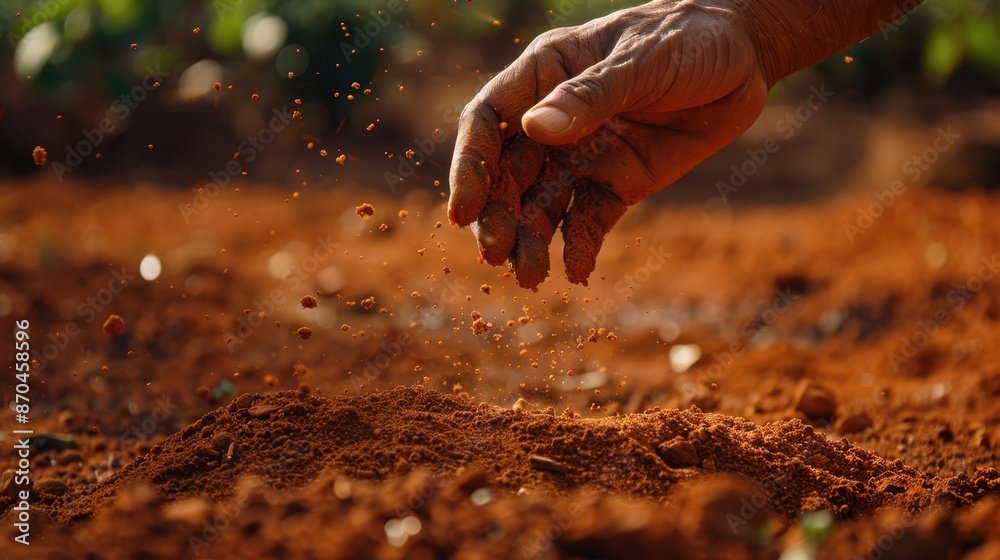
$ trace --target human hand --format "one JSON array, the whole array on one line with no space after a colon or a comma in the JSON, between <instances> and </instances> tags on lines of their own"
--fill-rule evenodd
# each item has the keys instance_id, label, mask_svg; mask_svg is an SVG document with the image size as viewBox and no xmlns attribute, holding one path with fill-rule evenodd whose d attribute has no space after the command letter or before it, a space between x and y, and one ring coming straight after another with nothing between
<instances>
[{"instance_id":1,"label":"human hand","mask_svg":"<svg viewBox=\"0 0 1000 560\"><path fill-rule=\"evenodd\" d=\"M578 27L554 29L536 38L513 64L493 78L466 107L461 118L450 178L449 219L458 226L472 225L484 261L496 266L509 260L521 286L534 289L549 275L548 246L560 223L565 243L564 258L568 280L586 285L604 238L628 208L665 187L742 134L760 116L770 84L761 63L749 18L722 0L656 0L640 7L623 10Z\"/></svg>"}]
</instances>

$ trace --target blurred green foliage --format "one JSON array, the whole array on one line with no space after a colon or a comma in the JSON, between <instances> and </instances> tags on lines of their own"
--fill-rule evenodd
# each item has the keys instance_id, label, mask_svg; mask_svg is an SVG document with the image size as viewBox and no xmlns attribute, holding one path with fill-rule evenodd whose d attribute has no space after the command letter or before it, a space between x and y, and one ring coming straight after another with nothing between
<instances>
[{"instance_id":1,"label":"blurred green foliage","mask_svg":"<svg viewBox=\"0 0 1000 560\"><path fill-rule=\"evenodd\" d=\"M387 3L362 0L206 0L183 2L152 2L141 0L0 0L0 26L12 50L29 30L49 22L61 36L61 46L50 58L37 86L54 85L43 77L86 82L95 74L107 77L120 69L121 59L111 54L111 47L137 43L151 52L135 62L135 71L153 59L180 61L198 54L211 56L225 63L243 58L242 35L247 19L261 11L277 15L288 24L290 38L305 44L330 46L328 38L341 35L340 22L351 24L370 20L370 10L384 8ZM1000 11L997 0L931 0L852 50L863 60L870 54L885 55L901 51L921 52L920 68L927 84L940 87L962 66L995 83L1000 82ZM577 0L545 0L517 3L501 0L475 0L475 12L484 17L470 18L451 1L408 2L405 9L425 21L438 21L449 34L474 40L505 32L491 23L492 17L503 21L506 28L525 26L536 34L547 27L577 24L621 8L643 3L639 1ZM198 27L205 33L211 53L196 53L198 44L188 41L191 29ZM401 39L397 25L376 40L382 46ZM430 30L412 28L409 33L427 34ZM878 43L893 43L892 49Z\"/></svg>"},{"instance_id":2,"label":"blurred green foliage","mask_svg":"<svg viewBox=\"0 0 1000 560\"><path fill-rule=\"evenodd\" d=\"M93 128L112 102L136 87L152 67L169 73L168 82L142 116L147 119L144 139L158 126L166 139L172 130L199 128L202 135L209 133L206 119L212 119L217 140L254 126L253 112L266 113L272 105L296 101L310 117L301 133L319 137L339 132L365 130L374 120L383 123L367 139L424 136L442 123L435 103L454 104L461 99L460 91L479 82L477 72L492 73L507 65L535 36L551 28L576 25L623 8L644 4L644 0L269 0L0 0L0 28L5 39L0 69L0 114L6 109L6 125L39 110L60 115L61 121L48 120L31 141L11 124L7 135L0 134L0 147L16 146L21 157L8 160L9 169L32 170L22 141L63 145L78 141L80 129ZM797 96L796 91L820 81L837 91L856 91L868 99L890 90L918 95L923 91L943 88L951 94L992 95L1000 92L1000 0L929 0L860 44L782 83L772 93L773 97ZM192 78L204 91L185 97L179 84L184 73L201 61L212 61L213 71ZM270 34L274 49L254 56L254 24L263 20L282 29ZM193 161L210 141L203 145L167 142L183 161ZM226 104L210 90L214 79L234 91ZM371 148L380 157L399 148L387 141ZM370 96L365 103L349 102L356 89ZM251 93L260 93L261 103L248 107ZM156 173L178 168L163 161ZM125 158L126 148L108 151ZM152 140L130 143L144 147Z\"/></svg>"},{"instance_id":3,"label":"blurred green foliage","mask_svg":"<svg viewBox=\"0 0 1000 560\"><path fill-rule=\"evenodd\" d=\"M956 0L934 0L926 14L931 23L923 50L923 70L928 80L935 85L943 84L964 62L995 82L1000 81L1000 13L995 2Z\"/></svg>"},{"instance_id":4,"label":"blurred green foliage","mask_svg":"<svg viewBox=\"0 0 1000 560\"><path fill-rule=\"evenodd\" d=\"M288 28L288 42L302 43L314 53L335 54L344 34L340 24L345 23L347 31L376 17L372 10L385 9L388 1L350 0L203 0L183 2L151 2L143 0L1 0L0 23L11 53L30 30L46 23L58 34L59 44L32 82L38 90L52 94L71 82L98 87L124 88L150 64L157 63L170 67L210 57L238 71L260 71L252 66L236 67L245 57L241 41L248 19L259 13L275 14L284 20ZM850 51L865 70L858 87L877 86L887 60L906 59L909 53L921 52L916 64L926 86L939 87L961 69L994 85L1000 84L1000 11L997 0L931 0ZM482 41L517 29L536 34L549 27L577 24L642 1L575 0L543 0L521 3L498 0L476 0L472 8L459 9L454 1L406 1L405 23L395 22L373 40L380 49L419 36L431 42L441 34L429 27L411 25L410 21L433 22L440 31L468 41ZM203 41L191 41L192 30L197 27L204 35ZM123 52L122 46L138 43L139 53ZM372 68L375 49L362 53ZM834 82L844 71L826 68ZM493 19L504 22L503 27L495 25Z\"/></svg>"},{"instance_id":5,"label":"blurred green foliage","mask_svg":"<svg viewBox=\"0 0 1000 560\"><path fill-rule=\"evenodd\" d=\"M1000 2L996 0L929 0L908 13L899 12L899 17L867 40L848 49L845 54L856 60L854 67L846 68L841 57L835 57L820 65L818 70L839 87L846 85L873 94L890 87L937 89L954 85L969 93L993 93L1000 85Z\"/></svg>"}]
</instances>

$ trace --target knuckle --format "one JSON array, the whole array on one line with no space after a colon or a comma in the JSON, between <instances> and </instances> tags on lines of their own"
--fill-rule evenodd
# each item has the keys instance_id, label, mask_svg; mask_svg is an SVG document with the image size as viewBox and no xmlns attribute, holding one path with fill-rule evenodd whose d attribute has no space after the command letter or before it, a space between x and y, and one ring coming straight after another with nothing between
<instances>
[{"instance_id":1,"label":"knuckle","mask_svg":"<svg viewBox=\"0 0 1000 560\"><path fill-rule=\"evenodd\" d=\"M592 76L582 76L570 80L566 82L562 86L565 92L577 98L589 106L599 106L605 104L608 98L607 94L609 93L602 81Z\"/></svg>"},{"instance_id":2,"label":"knuckle","mask_svg":"<svg viewBox=\"0 0 1000 560\"><path fill-rule=\"evenodd\" d=\"M565 28L556 28L545 32L539 35L531 42L525 51L536 54L540 51L552 48L554 44L561 42L568 36Z\"/></svg>"},{"instance_id":3,"label":"knuckle","mask_svg":"<svg viewBox=\"0 0 1000 560\"><path fill-rule=\"evenodd\" d=\"M461 112L459 119L459 123L467 124L472 122L475 119L476 115L480 108L481 102L478 95L475 98L465 105Z\"/></svg>"}]
</instances>

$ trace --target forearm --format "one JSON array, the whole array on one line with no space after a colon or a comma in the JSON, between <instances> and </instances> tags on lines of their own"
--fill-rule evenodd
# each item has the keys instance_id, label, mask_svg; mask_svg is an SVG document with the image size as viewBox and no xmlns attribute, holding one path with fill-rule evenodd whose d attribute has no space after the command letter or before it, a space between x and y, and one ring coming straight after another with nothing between
<instances>
[{"instance_id":1,"label":"forearm","mask_svg":"<svg viewBox=\"0 0 1000 560\"><path fill-rule=\"evenodd\" d=\"M796 71L812 65L870 36L919 5L924 0L731 0L737 10L747 17L751 36L758 46L758 51L769 87Z\"/></svg>"}]
</instances>

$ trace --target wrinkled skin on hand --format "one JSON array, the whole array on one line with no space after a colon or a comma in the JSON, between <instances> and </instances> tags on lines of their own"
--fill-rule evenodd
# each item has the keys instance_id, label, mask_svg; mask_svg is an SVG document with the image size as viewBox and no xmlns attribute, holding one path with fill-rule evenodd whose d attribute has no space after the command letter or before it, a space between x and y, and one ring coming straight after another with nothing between
<instances>
[{"instance_id":1,"label":"wrinkled skin on hand","mask_svg":"<svg viewBox=\"0 0 1000 560\"><path fill-rule=\"evenodd\" d=\"M748 18L721 2L656 0L650 4L618 12L577 27L552 30L536 38L516 61L490 81L464 109L451 170L450 222L460 226L472 225L484 261L497 266L509 260L521 286L534 289L549 275L549 245L557 227L561 227L565 242L564 259L569 281L586 284L605 236L629 207L665 187L742 134L761 114L769 85L763 73Z\"/></svg>"}]
</instances>

